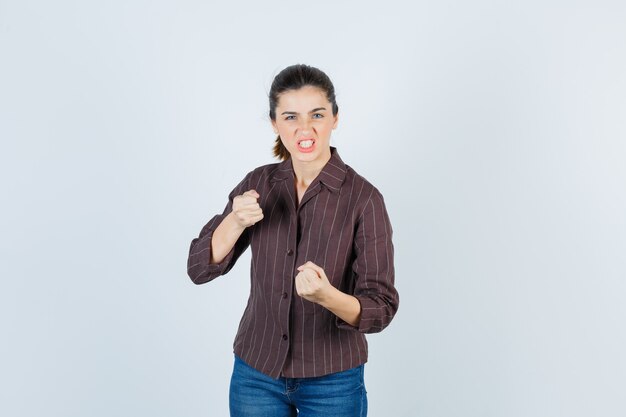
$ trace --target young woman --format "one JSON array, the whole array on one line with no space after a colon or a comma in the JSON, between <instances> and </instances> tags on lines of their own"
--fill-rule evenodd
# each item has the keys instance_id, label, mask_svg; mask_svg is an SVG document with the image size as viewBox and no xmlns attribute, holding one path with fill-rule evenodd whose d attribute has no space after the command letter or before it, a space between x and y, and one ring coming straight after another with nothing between
<instances>
[{"instance_id":1,"label":"young woman","mask_svg":"<svg viewBox=\"0 0 626 417\"><path fill-rule=\"evenodd\" d=\"M341 159L336 148L330 145L331 131L337 127L338 111L333 84L325 73L308 65L293 65L282 70L273 81L269 95L269 114L276 137L274 154L281 162L264 165L250 171L232 191L223 213L215 215L190 243L187 271L194 284L203 284L229 272L244 251L251 246L251 292L234 343L234 367L230 384L230 408L231 416L313 416L367 416L367 395L364 383L364 365L369 355L365 333L379 332L388 326L398 309L399 297L394 284L394 253L391 225L381 192Z\"/></svg>"}]
</instances>

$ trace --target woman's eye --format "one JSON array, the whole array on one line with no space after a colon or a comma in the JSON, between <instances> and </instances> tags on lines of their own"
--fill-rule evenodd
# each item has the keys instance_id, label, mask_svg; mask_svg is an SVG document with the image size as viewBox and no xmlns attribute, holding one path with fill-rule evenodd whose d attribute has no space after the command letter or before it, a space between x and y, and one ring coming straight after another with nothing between
<instances>
[{"instance_id":1,"label":"woman's eye","mask_svg":"<svg viewBox=\"0 0 626 417\"><path fill-rule=\"evenodd\" d=\"M285 120L291 120L293 119L289 119L296 116L290 115L286 117Z\"/></svg>"},{"instance_id":2,"label":"woman's eye","mask_svg":"<svg viewBox=\"0 0 626 417\"><path fill-rule=\"evenodd\" d=\"M323 115L319 113L315 113L314 116L321 116L318 118L323 118L324 116Z\"/></svg>"}]
</instances>

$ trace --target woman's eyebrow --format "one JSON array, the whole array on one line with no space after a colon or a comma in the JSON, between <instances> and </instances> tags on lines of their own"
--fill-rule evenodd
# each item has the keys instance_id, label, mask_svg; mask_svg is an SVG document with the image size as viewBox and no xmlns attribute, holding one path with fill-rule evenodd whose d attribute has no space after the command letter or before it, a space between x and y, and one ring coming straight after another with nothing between
<instances>
[{"instance_id":1,"label":"woman's eyebrow","mask_svg":"<svg viewBox=\"0 0 626 417\"><path fill-rule=\"evenodd\" d=\"M309 112L309 113L313 113L322 110L326 110L326 108L324 107L319 107L314 109L310 111ZM286 112L282 112L281 115L288 114L298 114L297 112L289 111L284 111Z\"/></svg>"}]
</instances>

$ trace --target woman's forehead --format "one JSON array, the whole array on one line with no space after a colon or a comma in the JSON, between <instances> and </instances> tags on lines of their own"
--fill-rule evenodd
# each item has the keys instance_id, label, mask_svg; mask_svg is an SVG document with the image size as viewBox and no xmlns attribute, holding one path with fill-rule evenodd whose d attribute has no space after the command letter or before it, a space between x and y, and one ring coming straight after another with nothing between
<instances>
[{"instance_id":1,"label":"woman's forehead","mask_svg":"<svg viewBox=\"0 0 626 417\"><path fill-rule=\"evenodd\" d=\"M307 110L307 111L313 108L323 106L327 106L329 102L324 91L318 88L309 86L306 86L296 90L289 90L279 94L277 107L281 108L290 107L296 107Z\"/></svg>"}]
</instances>

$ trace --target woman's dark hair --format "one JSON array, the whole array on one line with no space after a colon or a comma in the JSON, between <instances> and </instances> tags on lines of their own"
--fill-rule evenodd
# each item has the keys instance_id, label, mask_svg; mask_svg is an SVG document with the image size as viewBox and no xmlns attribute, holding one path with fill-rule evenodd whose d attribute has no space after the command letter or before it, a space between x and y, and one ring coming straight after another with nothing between
<instances>
[{"instance_id":1,"label":"woman's dark hair","mask_svg":"<svg viewBox=\"0 0 626 417\"><path fill-rule=\"evenodd\" d=\"M317 87L325 93L328 101L332 104L332 112L334 117L338 112L338 106L336 102L335 91L334 87L329 77L322 71L317 68L303 64L297 64L286 67L279 73L275 77L272 83L269 94L269 103L270 107L269 114L271 120L276 121L276 108L278 103L279 95L287 91L294 90L307 86ZM281 160L287 160L291 155L281 142L280 134L275 140L273 151L273 155Z\"/></svg>"}]
</instances>

